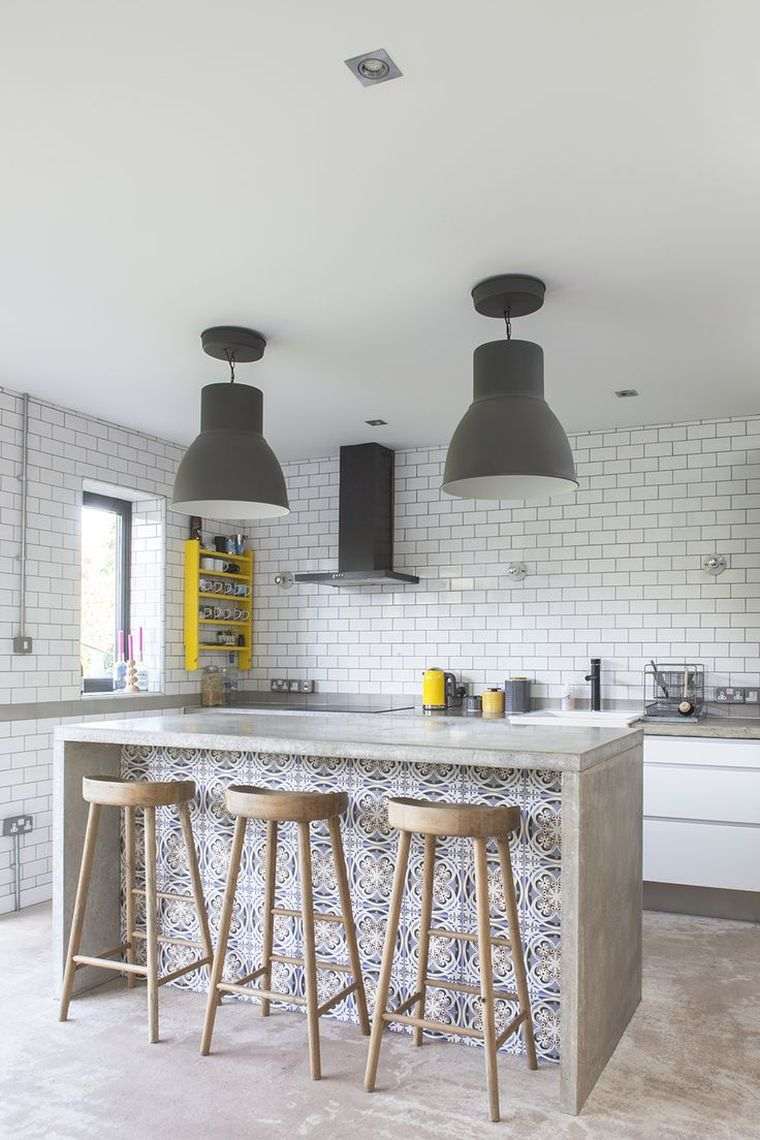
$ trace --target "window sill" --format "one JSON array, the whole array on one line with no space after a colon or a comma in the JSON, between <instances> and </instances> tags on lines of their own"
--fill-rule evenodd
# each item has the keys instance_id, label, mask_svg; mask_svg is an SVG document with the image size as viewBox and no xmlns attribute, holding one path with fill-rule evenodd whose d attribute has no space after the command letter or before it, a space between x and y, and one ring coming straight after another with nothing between
<instances>
[{"instance_id":1,"label":"window sill","mask_svg":"<svg viewBox=\"0 0 760 1140\"><path fill-rule=\"evenodd\" d=\"M170 694L162 692L118 695L105 693L84 695L69 700L34 702L0 705L0 722L84 717L92 715L112 712L116 714L145 710L159 712L163 710L177 709L200 702L200 694ZM98 705L104 706L99 711Z\"/></svg>"}]
</instances>

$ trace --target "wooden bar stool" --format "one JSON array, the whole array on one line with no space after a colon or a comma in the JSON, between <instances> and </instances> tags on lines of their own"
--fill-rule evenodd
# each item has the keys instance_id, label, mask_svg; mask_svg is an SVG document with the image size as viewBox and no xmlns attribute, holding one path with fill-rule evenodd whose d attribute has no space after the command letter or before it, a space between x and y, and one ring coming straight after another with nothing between
<instances>
[{"instance_id":1,"label":"wooden bar stool","mask_svg":"<svg viewBox=\"0 0 760 1140\"><path fill-rule=\"evenodd\" d=\"M158 987L212 962L213 953L188 804L195 794L195 784L192 780L157 782L128 781L101 776L83 777L83 797L90 805L67 954L59 1019L66 1021L76 970L84 966L93 966L127 974L127 985L133 987L137 976L147 979L149 1026L148 1041L158 1042ZM100 811L102 806L123 808L125 821L126 907L126 942L97 956L79 954L95 849ZM188 860L193 896L156 890L156 807L177 806ZM162 937L158 931L158 899L184 901L190 898L194 901L202 942ZM163 976L158 976L158 945L162 941L203 950L203 956ZM135 809L143 809L145 833L145 891L135 888ZM135 896L145 894L146 932L135 930ZM145 940L147 965L143 966L135 962L136 940ZM126 954L126 960L111 960L114 956Z\"/></svg>"},{"instance_id":2,"label":"wooden bar stool","mask_svg":"<svg viewBox=\"0 0 760 1140\"><path fill-rule=\"evenodd\" d=\"M236 820L218 941L214 957L201 1048L202 1055L209 1054L219 996L225 993L256 997L262 1001L262 1016L268 1016L272 1000L304 1005L307 1012L311 1077L317 1081L321 1076L318 1018L349 995L354 994L359 1022L363 1033L369 1035L369 1023L364 986L353 918L339 819L347 804L347 795L342 792L325 793L281 791L233 784L225 794L226 807ZM262 966L234 982L224 982L222 977L246 828L249 819L267 820L263 945ZM328 827L342 915L314 913L310 830L312 821L325 821ZM278 823L295 822L298 827L299 863L302 910L292 910L275 906L275 888ZM315 950L315 920L344 925L350 965L343 965L317 960ZM303 925L303 958L277 954L272 946L275 916L301 917ZM271 991L272 962L304 966L306 997ZM317 971L321 969L352 975L353 981L320 1005L317 992ZM247 985L258 978L262 978L263 988Z\"/></svg>"},{"instance_id":3,"label":"wooden bar stool","mask_svg":"<svg viewBox=\"0 0 760 1140\"><path fill-rule=\"evenodd\" d=\"M508 1037L522 1026L530 1070L537 1068L533 1026L508 839L509 835L520 827L520 815L518 807L438 803L404 798L388 799L388 821L400 833L398 850L365 1078L366 1090L374 1090L382 1035L386 1021L414 1026L414 1043L421 1046L423 1029L483 1039L491 1121L499 1121L499 1096L496 1061L498 1050ZM473 838L478 927L477 934L431 928L435 850L438 835ZM424 852L419 951L415 992L393 1011L386 1011L412 832L424 835ZM432 979L427 976L430 936L477 942L480 967L480 987ZM461 1027L424 1018L427 987L443 988L470 994L480 994L483 1030ZM510 937L494 938L491 933L486 854L486 839L495 838L499 856ZM518 993L494 991L491 946L510 946ZM499 1035L495 1031L495 1000L517 1002L519 1011Z\"/></svg>"}]
</instances>

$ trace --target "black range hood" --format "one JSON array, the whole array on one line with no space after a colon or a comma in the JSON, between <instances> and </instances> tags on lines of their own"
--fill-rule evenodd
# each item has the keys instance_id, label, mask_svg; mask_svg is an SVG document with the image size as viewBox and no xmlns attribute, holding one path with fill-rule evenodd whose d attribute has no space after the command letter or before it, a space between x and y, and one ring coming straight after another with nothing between
<instances>
[{"instance_id":1,"label":"black range hood","mask_svg":"<svg viewBox=\"0 0 760 1140\"><path fill-rule=\"evenodd\" d=\"M396 582L414 584L420 582L417 576L392 570L394 510L393 497L394 451L375 443L340 447L339 510L339 542L338 569L334 572L298 573L294 575L296 581L328 584L332 586L363 586Z\"/></svg>"}]
</instances>

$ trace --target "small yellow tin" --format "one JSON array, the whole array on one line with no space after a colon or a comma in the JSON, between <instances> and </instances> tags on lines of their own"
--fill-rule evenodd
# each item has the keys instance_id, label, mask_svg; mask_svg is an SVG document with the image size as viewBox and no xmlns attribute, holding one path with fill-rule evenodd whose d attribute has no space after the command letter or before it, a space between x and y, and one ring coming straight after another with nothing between
<instances>
[{"instance_id":1,"label":"small yellow tin","mask_svg":"<svg viewBox=\"0 0 760 1140\"><path fill-rule=\"evenodd\" d=\"M505 708L505 697L503 689L491 688L486 690L481 694L482 716L486 718L499 718L504 716Z\"/></svg>"}]
</instances>

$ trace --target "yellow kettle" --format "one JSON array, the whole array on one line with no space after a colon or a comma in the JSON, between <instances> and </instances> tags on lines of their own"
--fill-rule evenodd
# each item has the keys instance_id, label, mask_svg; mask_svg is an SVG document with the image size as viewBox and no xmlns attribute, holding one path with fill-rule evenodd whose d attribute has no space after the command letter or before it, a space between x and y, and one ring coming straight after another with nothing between
<instances>
[{"instance_id":1,"label":"yellow kettle","mask_svg":"<svg viewBox=\"0 0 760 1140\"><path fill-rule=\"evenodd\" d=\"M442 709L446 707L446 674L442 669L434 667L426 669L423 673L422 684L422 704L424 710Z\"/></svg>"}]
</instances>

